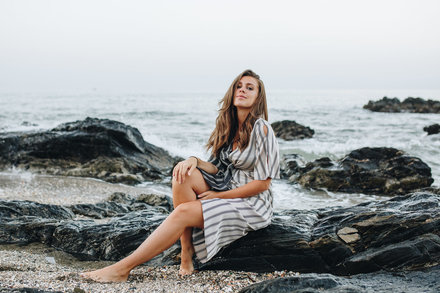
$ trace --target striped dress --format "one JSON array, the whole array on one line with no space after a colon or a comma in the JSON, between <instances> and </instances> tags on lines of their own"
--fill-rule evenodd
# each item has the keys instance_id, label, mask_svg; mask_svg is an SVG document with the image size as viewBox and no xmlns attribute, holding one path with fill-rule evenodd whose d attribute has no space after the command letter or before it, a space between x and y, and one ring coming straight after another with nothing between
<instances>
[{"instance_id":1,"label":"striped dress","mask_svg":"<svg viewBox=\"0 0 440 293\"><path fill-rule=\"evenodd\" d=\"M273 200L271 188L254 196L245 198L201 200L204 220L204 229L193 228L192 238L197 258L203 263L209 261L221 248L246 235L248 232L266 227L271 223ZM250 138L248 147L241 152L238 147L232 151L232 144L222 149L218 157L211 157L208 161L216 165L219 171L215 174L210 174L199 168L205 180L212 190L221 191L232 189L248 183L254 180L264 180L268 178L279 178L279 150L277 141L271 126L266 120L259 118L255 123ZM264 126L267 126L267 136L264 132Z\"/></svg>"}]
</instances>

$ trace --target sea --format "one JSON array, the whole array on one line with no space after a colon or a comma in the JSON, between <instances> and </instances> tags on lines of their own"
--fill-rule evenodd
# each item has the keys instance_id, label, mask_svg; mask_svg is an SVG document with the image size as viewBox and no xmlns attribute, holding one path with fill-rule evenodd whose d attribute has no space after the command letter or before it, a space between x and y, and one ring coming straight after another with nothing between
<instances>
[{"instance_id":1,"label":"sea","mask_svg":"<svg viewBox=\"0 0 440 293\"><path fill-rule=\"evenodd\" d=\"M280 154L300 154L307 162L323 157L329 157L335 160L340 159L353 150L364 147L393 147L404 151L409 155L418 157L431 167L435 187L440 183L440 134L428 136L423 127L440 122L440 114L394 113L375 113L362 108L370 100L378 100L385 96L402 100L408 97L420 97L426 99L440 100L440 90L388 90L384 89L368 90L275 90L267 92L270 123L282 120L293 120L314 130L316 134L310 139L287 141L279 139ZM186 157L193 155L206 159L209 155L204 147L214 127L220 100L225 92L114 92L110 93L96 90L89 91L17 92L0 92L0 132L39 130L48 130L62 123L80 120L90 117L113 119L135 127L140 131L146 141L163 148L172 155ZM313 209L331 206L348 206L367 201L388 198L380 195L351 194L318 190L310 190L284 180L273 180L274 206L275 210L290 209ZM13 173L17 176L30 176L25 171L15 170L5 170L2 174ZM159 188L164 193L171 195L171 189L164 185ZM145 182L139 186L148 186L155 183Z\"/></svg>"}]
</instances>

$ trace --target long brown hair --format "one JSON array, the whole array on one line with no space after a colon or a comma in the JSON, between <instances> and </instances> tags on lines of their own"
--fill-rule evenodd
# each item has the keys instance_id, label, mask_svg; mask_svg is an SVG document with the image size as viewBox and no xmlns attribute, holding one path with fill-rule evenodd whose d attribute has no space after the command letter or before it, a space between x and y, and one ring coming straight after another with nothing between
<instances>
[{"instance_id":1,"label":"long brown hair","mask_svg":"<svg viewBox=\"0 0 440 293\"><path fill-rule=\"evenodd\" d=\"M239 137L238 146L241 151L248 146L251 134L255 121L261 117L268 121L268 114L265 88L263 83L259 76L250 69L244 71L234 79L222 100L219 103L220 107L218 116L216 120L216 126L211 135L206 145L207 149L211 149L212 154L217 157L219 155L221 148L232 143L237 131L239 132ZM258 95L254 104L249 114L243 123L241 128L237 130L238 126L237 109L233 104L234 96L239 82L243 76L249 76L255 78L258 82Z\"/></svg>"}]
</instances>

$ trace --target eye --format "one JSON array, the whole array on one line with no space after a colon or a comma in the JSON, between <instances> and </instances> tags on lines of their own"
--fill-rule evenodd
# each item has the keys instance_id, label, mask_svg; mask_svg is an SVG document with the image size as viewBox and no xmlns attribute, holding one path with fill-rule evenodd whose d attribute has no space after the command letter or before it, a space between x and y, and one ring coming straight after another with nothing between
<instances>
[{"instance_id":1,"label":"eye","mask_svg":"<svg viewBox=\"0 0 440 293\"><path fill-rule=\"evenodd\" d=\"M253 88L252 87L248 87L248 90L253 90Z\"/></svg>"},{"instance_id":2,"label":"eye","mask_svg":"<svg viewBox=\"0 0 440 293\"><path fill-rule=\"evenodd\" d=\"M237 88L241 88L241 85L237 85Z\"/></svg>"}]
</instances>

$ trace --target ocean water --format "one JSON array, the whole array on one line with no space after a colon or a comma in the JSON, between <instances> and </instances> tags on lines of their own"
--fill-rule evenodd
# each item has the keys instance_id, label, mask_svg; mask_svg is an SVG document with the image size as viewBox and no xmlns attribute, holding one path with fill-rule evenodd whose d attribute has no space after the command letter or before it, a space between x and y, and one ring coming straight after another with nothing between
<instances>
[{"instance_id":1,"label":"ocean water","mask_svg":"<svg viewBox=\"0 0 440 293\"><path fill-rule=\"evenodd\" d=\"M440 100L440 90L279 90L267 92L269 113L269 122L289 119L310 127L316 131L312 139L289 141L279 140L281 154L294 153L299 154L309 161L325 156L335 159L341 158L352 150L363 147L395 147L421 159L431 167L435 186L440 184L440 135L427 136L422 127L435 123L440 123L440 114L386 113L376 113L365 110L361 107L370 100L378 100L384 96L397 97L402 100L410 96L428 99ZM130 125L139 129L145 140L165 149L173 155L185 157L192 155L208 158L204 146L213 128L218 108L218 103L223 96L223 92L142 93L107 93L96 91L88 92L66 92L0 93L0 132L50 129L61 123L92 117L113 119ZM283 180L274 180L275 209L310 209L337 205L346 206L369 200L383 197L372 195L338 193L309 190Z\"/></svg>"}]
</instances>

